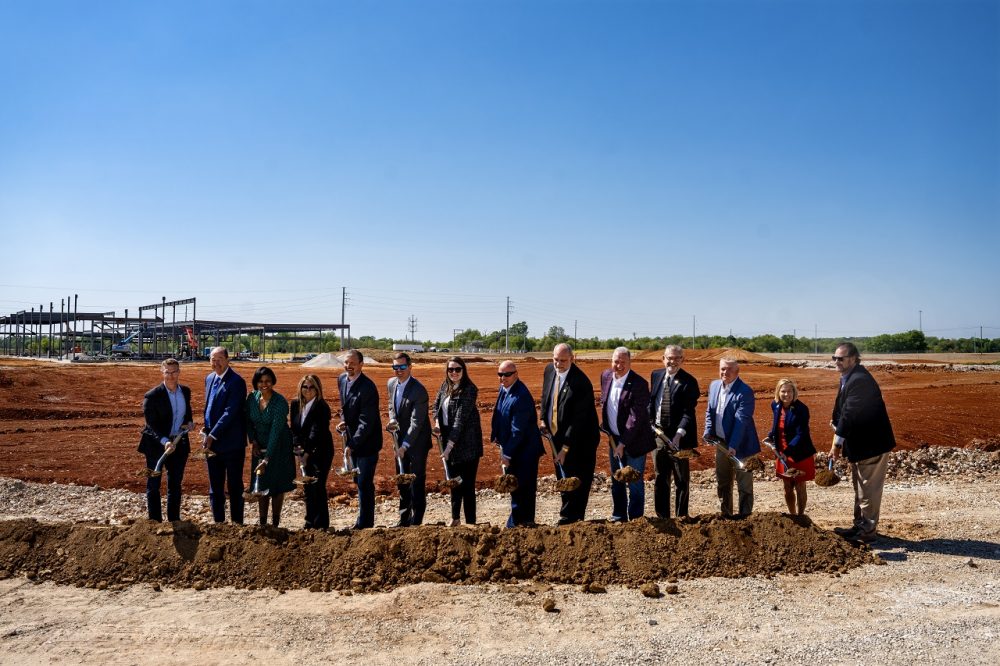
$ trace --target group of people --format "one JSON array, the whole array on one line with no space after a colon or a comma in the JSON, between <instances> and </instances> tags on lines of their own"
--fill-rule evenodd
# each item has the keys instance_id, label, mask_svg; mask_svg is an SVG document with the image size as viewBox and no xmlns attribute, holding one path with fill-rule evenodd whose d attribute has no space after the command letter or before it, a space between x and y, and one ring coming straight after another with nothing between
<instances>
[{"instance_id":1,"label":"group of people","mask_svg":"<svg viewBox=\"0 0 1000 666\"><path fill-rule=\"evenodd\" d=\"M206 458L211 508L215 522L225 521L227 490L231 521L242 525L244 514L244 467L248 443L251 451L252 487L258 500L260 524L280 524L284 494L294 488L295 456L301 457L303 471L316 481L305 485L306 528L328 528L329 520L326 482L333 460L333 443L330 429L331 411L324 399L320 378L308 373L298 382L297 395L290 403L274 389L278 378L266 365L254 373L249 395L243 378L230 367L228 350L218 346L209 354L213 371L205 378L204 424L200 432L200 455ZM167 520L180 520L181 488L186 462L191 454L190 433L194 429L190 388L179 384L180 364L172 357L161 362L162 383L145 394L143 404L145 424L139 446L150 470L162 459L162 470L167 479ZM163 520L160 493L161 475L157 474L147 478L147 507L150 520Z\"/></svg>"},{"instance_id":2,"label":"group of people","mask_svg":"<svg viewBox=\"0 0 1000 666\"><path fill-rule=\"evenodd\" d=\"M593 384L576 364L569 344L558 344L544 373L539 407L510 359L498 364L499 393L492 413L489 441L498 445L504 471L515 478L507 527L534 525L539 458L545 453L541 438L548 438L559 475L580 481L561 493L559 525L584 520L603 432L607 439L611 471L630 470L632 474L611 476L612 522L622 522L644 516L646 456L652 454L654 469L654 511L659 518L670 518L672 494L675 516L688 516L690 493L690 457L699 444L696 411L700 390L697 380L683 369L684 349L674 344L664 349L663 364L648 381L632 370L631 352L623 346L613 350L610 367L601 374L599 400L595 402ZM293 453L301 458L304 473L317 480L305 485L307 529L329 527L326 482L334 458L329 409L318 376L305 374L290 405L274 388L277 378L267 366L255 371L249 396L243 379L230 369L227 349L218 346L210 355L213 372L206 377L202 448L207 461L212 512L216 522L224 521L227 488L232 522L243 522L243 469L247 442L251 445L253 483L268 491L260 500L260 523L279 523L284 493L292 489L295 472ZM484 441L477 403L478 391L461 356L450 357L433 405L425 388L413 375L410 355L395 352L387 391L387 408L400 496L398 526L422 525L426 504L426 467L434 436L453 487L451 493L452 526L476 523L475 482ZM839 532L863 542L875 539L888 454L896 445L880 389L852 343L843 343L832 357L842 376L830 424L834 432L831 458L848 457L855 494L854 523ZM720 512L727 517L748 516L754 508L753 474L745 463L761 451L754 419L755 392L741 379L739 361L726 357L719 362L719 378L710 384L702 438L714 446ZM375 471L383 441L379 391L363 370L364 358L358 350L349 350L338 383L342 419L335 428L344 439L345 470L351 468L359 493L355 529L374 527ZM139 447L151 468L169 446L175 448L166 460L168 520L179 520L181 482L190 447L184 430L193 428L190 390L178 383L179 363L170 358L162 363L163 383L146 394L143 409L147 421ZM806 508L806 482L814 478L816 449L810 433L809 412L792 379L780 379L773 393L772 426L764 442L774 448L789 514L803 515ZM161 521L160 478L154 475L147 484L149 518Z\"/></svg>"}]
</instances>

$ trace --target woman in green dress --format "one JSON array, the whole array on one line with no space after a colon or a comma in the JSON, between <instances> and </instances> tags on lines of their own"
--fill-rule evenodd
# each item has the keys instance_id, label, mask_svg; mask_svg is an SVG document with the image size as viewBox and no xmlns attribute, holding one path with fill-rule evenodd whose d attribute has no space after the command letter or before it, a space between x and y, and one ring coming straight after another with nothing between
<instances>
[{"instance_id":1,"label":"woman in green dress","mask_svg":"<svg viewBox=\"0 0 1000 666\"><path fill-rule=\"evenodd\" d=\"M293 489L295 472L291 443L291 433L287 423L289 407L285 398L273 390L277 378L270 368L263 366L254 373L252 380L253 391L248 395L246 407L248 437L252 448L252 466L251 491L259 490L267 493L262 496L258 495L260 525L267 525L269 506L272 510L272 526L279 526L284 493ZM259 482L256 478L258 470L261 472Z\"/></svg>"}]
</instances>

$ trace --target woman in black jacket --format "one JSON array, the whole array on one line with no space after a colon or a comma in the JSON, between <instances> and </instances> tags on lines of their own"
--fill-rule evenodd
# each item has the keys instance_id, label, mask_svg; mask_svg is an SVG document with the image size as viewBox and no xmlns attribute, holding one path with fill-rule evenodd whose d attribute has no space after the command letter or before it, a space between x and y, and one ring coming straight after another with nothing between
<instances>
[{"instance_id":1,"label":"woman in black jacket","mask_svg":"<svg viewBox=\"0 0 1000 666\"><path fill-rule=\"evenodd\" d=\"M480 459L483 453L481 420L477 405L478 388L469 379L465 362L458 355L448 359L446 366L446 377L439 390L433 407L434 433L440 435L446 444L444 456L451 477L461 476L462 483L451 490L452 526L460 525L461 508L464 502L466 524L476 524L475 482Z\"/></svg>"},{"instance_id":2,"label":"woman in black jacket","mask_svg":"<svg viewBox=\"0 0 1000 666\"><path fill-rule=\"evenodd\" d=\"M306 511L304 528L325 529L329 527L329 512L327 490L327 479L333 461L334 449L330 427L331 409L324 399L320 380L316 375L308 374L299 381L297 397L291 401L290 416L293 448L302 450L304 454L306 475L317 477L315 482L303 485Z\"/></svg>"}]
</instances>

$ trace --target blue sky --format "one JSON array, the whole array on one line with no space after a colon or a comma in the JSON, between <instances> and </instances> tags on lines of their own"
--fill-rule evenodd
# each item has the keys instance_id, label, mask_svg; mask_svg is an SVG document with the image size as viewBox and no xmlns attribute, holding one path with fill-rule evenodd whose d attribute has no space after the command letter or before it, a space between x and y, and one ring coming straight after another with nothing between
<instances>
[{"instance_id":1,"label":"blue sky","mask_svg":"<svg viewBox=\"0 0 1000 666\"><path fill-rule=\"evenodd\" d=\"M1000 1L938 1L384 2L8 2L0 2L0 315L79 293L81 311L124 310L159 301L197 297L199 318L278 322L340 322L341 287L348 288L347 318L355 333L403 338L413 314L419 339L450 339L455 328L502 329L507 296L534 336L555 324L583 336L689 334L696 316L698 333L864 335L922 327L933 336L1000 335Z\"/></svg>"}]
</instances>

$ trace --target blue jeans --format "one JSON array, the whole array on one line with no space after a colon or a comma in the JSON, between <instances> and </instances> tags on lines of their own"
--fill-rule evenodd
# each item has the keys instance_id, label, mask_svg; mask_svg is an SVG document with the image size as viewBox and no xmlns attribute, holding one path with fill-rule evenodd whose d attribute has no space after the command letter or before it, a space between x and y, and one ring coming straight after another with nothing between
<instances>
[{"instance_id":1,"label":"blue jeans","mask_svg":"<svg viewBox=\"0 0 1000 666\"><path fill-rule=\"evenodd\" d=\"M358 490L359 513L354 528L369 528L374 527L375 495L374 479L378 458L377 454L372 456L360 457L353 457L353 462L360 471L355 480Z\"/></svg>"},{"instance_id":2,"label":"blue jeans","mask_svg":"<svg viewBox=\"0 0 1000 666\"><path fill-rule=\"evenodd\" d=\"M645 487L643 478L646 461L646 455L633 457L625 453L622 458L623 465L630 466L640 474L640 480L628 484L616 481L612 478L611 492L613 507L611 519L615 521L630 520L644 516L644 505ZM608 452L612 476L618 469L618 463L613 451Z\"/></svg>"}]
</instances>

